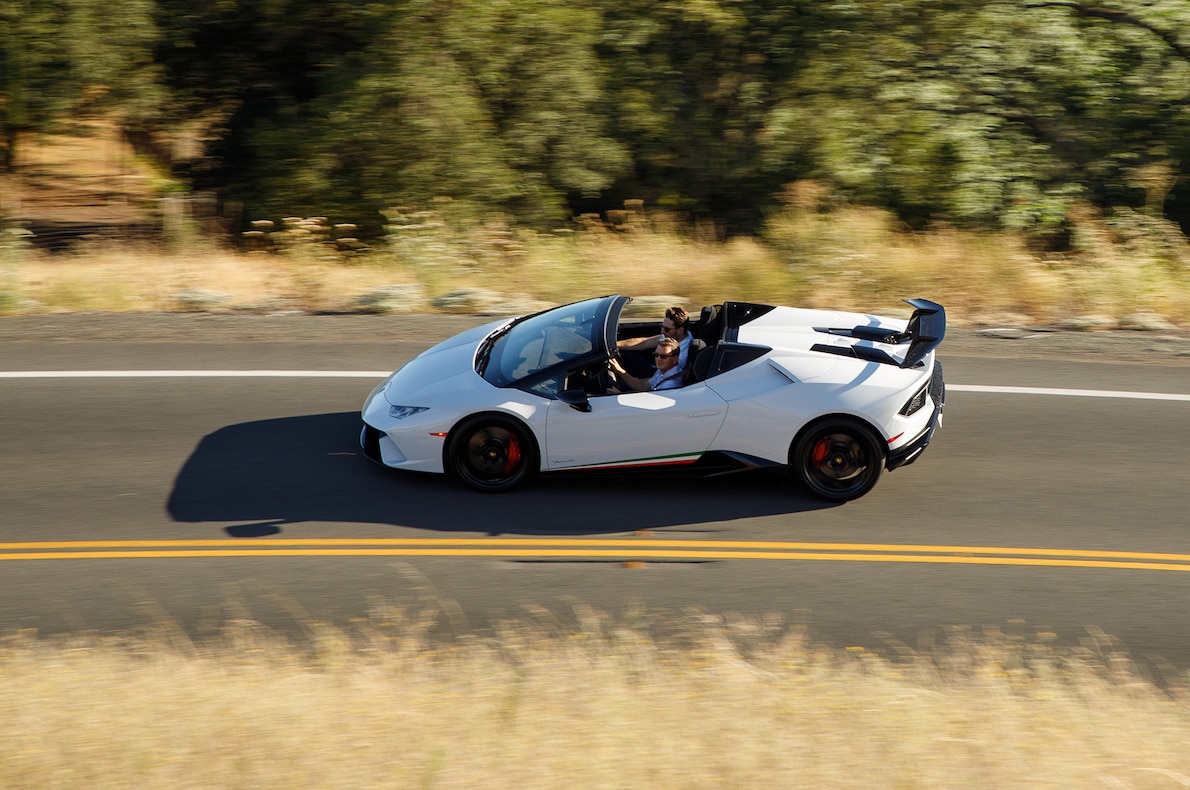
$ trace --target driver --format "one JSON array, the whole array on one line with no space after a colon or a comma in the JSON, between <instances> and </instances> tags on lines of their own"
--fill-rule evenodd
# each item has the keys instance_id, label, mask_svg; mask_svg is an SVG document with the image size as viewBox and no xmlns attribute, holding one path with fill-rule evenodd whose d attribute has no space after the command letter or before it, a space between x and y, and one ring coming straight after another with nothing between
<instances>
[{"instance_id":1,"label":"driver","mask_svg":"<svg viewBox=\"0 0 1190 790\"><path fill-rule=\"evenodd\" d=\"M681 387L683 376L683 369L679 362L680 354L680 346L678 341L670 337L665 337L659 340L653 355L658 370L648 379L630 375L623 367L618 359L612 358L608 363L625 390L638 392L643 391L655 391Z\"/></svg>"},{"instance_id":2,"label":"driver","mask_svg":"<svg viewBox=\"0 0 1190 790\"><path fill-rule=\"evenodd\" d=\"M668 338L676 340L680 345L680 355L677 362L680 367L686 367L689 363L689 353L693 337L689 331L690 317L683 307L676 305L666 309L661 326L661 334L647 337L627 339L617 341L617 346L621 351L640 352L656 349L661 339ZM649 369L653 366L645 365L641 372ZM629 366L636 370L633 362L629 360Z\"/></svg>"}]
</instances>

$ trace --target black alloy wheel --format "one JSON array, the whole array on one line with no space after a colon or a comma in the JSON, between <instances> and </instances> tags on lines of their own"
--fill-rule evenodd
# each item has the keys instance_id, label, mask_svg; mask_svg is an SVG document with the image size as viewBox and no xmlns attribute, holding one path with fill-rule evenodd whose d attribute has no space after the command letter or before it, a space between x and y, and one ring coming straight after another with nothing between
<instances>
[{"instance_id":1,"label":"black alloy wheel","mask_svg":"<svg viewBox=\"0 0 1190 790\"><path fill-rule=\"evenodd\" d=\"M790 466L804 486L816 496L833 501L846 501L856 499L868 493L878 482L885 464L883 446L872 430L858 420L844 417L840 417L815 424L800 436L791 453Z\"/></svg>"},{"instance_id":2,"label":"black alloy wheel","mask_svg":"<svg viewBox=\"0 0 1190 790\"><path fill-rule=\"evenodd\" d=\"M447 466L462 481L476 490L487 492L500 492L509 490L529 478L537 470L537 452L535 442L524 425L511 418L497 415L483 415L466 420L450 432Z\"/></svg>"}]
</instances>

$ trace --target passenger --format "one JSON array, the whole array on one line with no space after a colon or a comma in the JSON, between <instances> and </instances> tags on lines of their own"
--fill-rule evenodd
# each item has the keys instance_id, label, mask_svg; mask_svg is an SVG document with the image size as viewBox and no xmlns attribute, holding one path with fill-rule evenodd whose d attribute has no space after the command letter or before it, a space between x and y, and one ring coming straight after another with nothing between
<instances>
[{"instance_id":1,"label":"passenger","mask_svg":"<svg viewBox=\"0 0 1190 790\"><path fill-rule=\"evenodd\" d=\"M676 388L682 385L684 371L679 363L680 350L678 341L670 337L666 337L659 340L653 354L658 370L648 379L631 375L623 368L618 359L611 359L610 365L623 389L634 392L662 390Z\"/></svg>"},{"instance_id":2,"label":"passenger","mask_svg":"<svg viewBox=\"0 0 1190 790\"><path fill-rule=\"evenodd\" d=\"M679 343L680 354L677 362L679 367L686 368L689 363L689 353L693 337L689 332L689 315L683 307L674 305L665 311L661 329L662 335L621 340L617 342L617 346L621 351L634 352L646 352L655 349L662 338L672 338ZM652 365L640 365L629 362L628 366L635 372L643 373L647 370L652 371Z\"/></svg>"}]
</instances>

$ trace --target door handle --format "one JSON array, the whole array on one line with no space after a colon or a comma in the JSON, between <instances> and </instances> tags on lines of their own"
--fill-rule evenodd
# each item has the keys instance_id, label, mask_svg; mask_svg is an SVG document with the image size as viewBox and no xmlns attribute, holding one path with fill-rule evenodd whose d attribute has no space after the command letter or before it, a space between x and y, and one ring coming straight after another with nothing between
<instances>
[{"instance_id":1,"label":"door handle","mask_svg":"<svg viewBox=\"0 0 1190 790\"><path fill-rule=\"evenodd\" d=\"M688 416L692 418L697 417L715 416L721 411L718 409L705 409L692 412Z\"/></svg>"}]
</instances>

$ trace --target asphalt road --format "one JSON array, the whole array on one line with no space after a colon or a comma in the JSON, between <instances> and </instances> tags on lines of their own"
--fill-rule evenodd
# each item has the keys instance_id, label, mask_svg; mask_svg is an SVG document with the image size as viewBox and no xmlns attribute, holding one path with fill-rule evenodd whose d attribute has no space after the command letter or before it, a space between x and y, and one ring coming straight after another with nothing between
<instances>
[{"instance_id":1,"label":"asphalt road","mask_svg":"<svg viewBox=\"0 0 1190 790\"><path fill-rule=\"evenodd\" d=\"M941 352L950 389L945 424L919 463L886 475L871 495L843 506L825 506L776 477L761 474L694 482L544 479L508 495L481 495L439 478L390 472L366 462L357 449L358 409L375 381L366 372L391 369L438 339L487 319L471 317L247 316L80 316L0 318L0 633L29 628L47 634L86 628L108 631L167 622L202 635L228 617L247 616L286 630L313 620L347 622L377 603L442 606L444 633L482 631L499 616L573 619L575 602L615 613L640 606L660 617L693 613L775 615L826 643L888 650L929 644L957 628L1052 632L1069 643L1103 632L1146 663L1190 667L1190 626L1181 614L1190 598L1190 476L1186 462L1190 401L979 391L980 385L1190 394L1190 336L1008 332L998 336L953 330ZM360 371L360 377L11 377L11 371L280 370Z\"/></svg>"}]
</instances>

